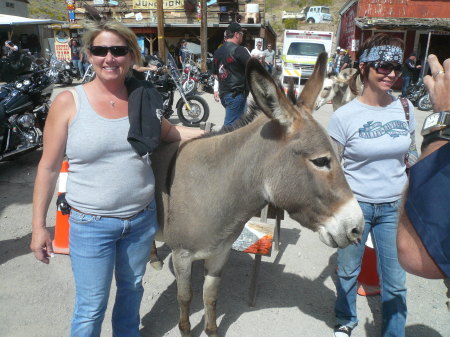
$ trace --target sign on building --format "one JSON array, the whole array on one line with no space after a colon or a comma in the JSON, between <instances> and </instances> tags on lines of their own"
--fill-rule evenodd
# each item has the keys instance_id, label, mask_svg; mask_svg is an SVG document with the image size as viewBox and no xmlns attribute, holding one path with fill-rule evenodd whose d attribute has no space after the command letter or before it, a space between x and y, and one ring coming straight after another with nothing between
<instances>
[{"instance_id":1,"label":"sign on building","mask_svg":"<svg viewBox=\"0 0 450 337\"><path fill-rule=\"evenodd\" d=\"M156 10L157 6L157 4L156 0L134 0L133 3L133 9L138 10ZM184 0L166 0L163 2L163 6L164 10L184 9Z\"/></svg>"}]
</instances>

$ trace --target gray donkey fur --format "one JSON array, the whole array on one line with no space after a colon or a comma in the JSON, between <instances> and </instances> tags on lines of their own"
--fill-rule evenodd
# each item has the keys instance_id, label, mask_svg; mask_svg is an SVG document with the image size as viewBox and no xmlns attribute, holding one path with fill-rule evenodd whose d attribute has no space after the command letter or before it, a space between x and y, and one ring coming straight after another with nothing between
<instances>
[{"instance_id":1,"label":"gray donkey fur","mask_svg":"<svg viewBox=\"0 0 450 337\"><path fill-rule=\"evenodd\" d=\"M246 222L269 202L287 211L290 216L304 226L319 232L320 239L331 247L344 247L358 239L362 231L363 219L361 211L344 177L341 167L326 133L310 114L324 79L327 54L320 55L315 71L295 106L284 94L257 60L250 60L247 66L246 76L256 104L261 111L253 121L232 131L181 143L162 145L152 158L156 181L156 198L161 229L157 239L166 242L173 252L172 258L177 282L180 317L179 327L182 337L190 336L189 308L192 297L191 283L191 267L194 260L205 260L205 279L203 289L203 296L205 311L205 331L209 337L219 337L216 322L216 305L218 288L222 270L227 260L232 244L240 234Z\"/></svg>"}]
</instances>

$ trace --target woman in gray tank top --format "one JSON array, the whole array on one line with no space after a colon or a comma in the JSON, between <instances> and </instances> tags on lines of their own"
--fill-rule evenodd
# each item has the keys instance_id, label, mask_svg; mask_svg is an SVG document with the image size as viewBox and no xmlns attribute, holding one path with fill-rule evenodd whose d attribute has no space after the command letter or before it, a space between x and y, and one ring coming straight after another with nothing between
<instances>
[{"instance_id":1,"label":"woman in gray tank top","mask_svg":"<svg viewBox=\"0 0 450 337\"><path fill-rule=\"evenodd\" d=\"M154 178L149 158L140 156L127 140L130 123L128 117L129 94L125 85L126 75L134 64L141 65L141 59L136 37L130 29L114 20L91 25L83 37L86 53L97 77L90 83L76 87L75 92L65 91L56 97L50 109L44 135L44 151L38 167L33 199L32 236L31 248L38 260L48 264L53 252L51 237L46 227L46 216L65 151L69 161L69 172L67 184L67 200L72 207L70 217L70 254L76 289L75 307L72 321L71 336L100 336L101 326L106 308L112 279L114 273L117 287L112 322L113 336L139 336L139 310L143 291L142 280L154 235L158 228L154 195ZM204 131L172 125L160 116L160 138L167 142L183 140L200 136Z\"/></svg>"}]
</instances>

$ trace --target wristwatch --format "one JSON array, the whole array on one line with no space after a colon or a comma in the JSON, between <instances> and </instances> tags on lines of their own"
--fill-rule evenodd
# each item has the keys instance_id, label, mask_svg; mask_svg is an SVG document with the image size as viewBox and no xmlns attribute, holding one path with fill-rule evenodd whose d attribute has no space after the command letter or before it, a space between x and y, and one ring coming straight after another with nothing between
<instances>
[{"instance_id":1,"label":"wristwatch","mask_svg":"<svg viewBox=\"0 0 450 337\"><path fill-rule=\"evenodd\" d=\"M450 111L443 111L439 112L433 113L426 117L422 129L421 134L427 142L428 143L435 140L441 139L450 141Z\"/></svg>"}]
</instances>

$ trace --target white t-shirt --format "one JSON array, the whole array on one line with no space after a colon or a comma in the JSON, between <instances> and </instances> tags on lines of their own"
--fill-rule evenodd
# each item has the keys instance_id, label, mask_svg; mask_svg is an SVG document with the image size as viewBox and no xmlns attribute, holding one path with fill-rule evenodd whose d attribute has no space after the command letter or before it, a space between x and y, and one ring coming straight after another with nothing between
<instances>
[{"instance_id":1,"label":"white t-shirt","mask_svg":"<svg viewBox=\"0 0 450 337\"><path fill-rule=\"evenodd\" d=\"M251 55L251 56L256 58L261 61L262 61L263 57L264 57L264 53L263 51L256 48L252 50Z\"/></svg>"},{"instance_id":2,"label":"white t-shirt","mask_svg":"<svg viewBox=\"0 0 450 337\"><path fill-rule=\"evenodd\" d=\"M362 103L356 98L334 112L329 123L328 130L330 136L344 146L343 161L344 174L357 200L370 203L379 203L392 202L400 199L407 180L405 169L404 157L408 152L411 141L410 133L415 131L414 107L409 101L410 120L408 126L403 107L399 99L395 98L393 102L385 107L374 107Z\"/></svg>"}]
</instances>

